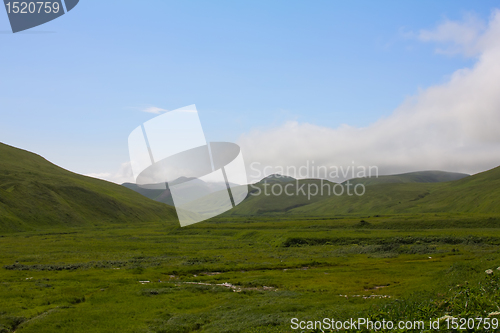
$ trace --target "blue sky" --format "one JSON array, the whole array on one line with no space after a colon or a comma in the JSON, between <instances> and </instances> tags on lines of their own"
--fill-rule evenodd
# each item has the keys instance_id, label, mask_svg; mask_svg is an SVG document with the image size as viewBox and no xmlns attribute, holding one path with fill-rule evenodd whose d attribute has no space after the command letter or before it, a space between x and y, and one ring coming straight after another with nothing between
<instances>
[{"instance_id":1,"label":"blue sky","mask_svg":"<svg viewBox=\"0 0 500 333\"><path fill-rule=\"evenodd\" d=\"M473 67L478 57L437 53L435 43L424 43L416 37L422 29L432 29L446 20L461 20L469 14L487 22L497 1L279 1L106 1L82 0L75 9L58 19L23 33L12 34L5 11L0 11L0 142L36 152L62 167L82 174L113 173L128 159L127 137L136 126L157 115L140 111L152 106L169 110L196 103L208 141L236 141L255 130L268 131L289 121L335 129L343 124L361 128L388 117L409 97L433 85L445 84L456 69Z\"/></svg>"}]
</instances>

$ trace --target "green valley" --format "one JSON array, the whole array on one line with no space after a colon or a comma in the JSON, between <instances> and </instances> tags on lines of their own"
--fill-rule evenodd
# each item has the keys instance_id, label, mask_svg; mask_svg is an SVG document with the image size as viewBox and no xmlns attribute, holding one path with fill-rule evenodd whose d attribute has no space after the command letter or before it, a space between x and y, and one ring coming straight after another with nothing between
<instances>
[{"instance_id":1,"label":"green valley","mask_svg":"<svg viewBox=\"0 0 500 333\"><path fill-rule=\"evenodd\" d=\"M249 196L242 204L225 214L184 228L179 227L173 207L149 199L125 187L68 172L31 153L0 144L0 332L278 332L296 332L291 325L293 317L305 321L358 318L398 320L440 320L444 331L446 315L458 318L481 317L497 320L500 297L500 215L496 204L499 194L500 168L452 181L436 182L399 181L367 184L365 196ZM254 186L261 188L275 184L317 184L320 180L277 179L272 177ZM363 328L351 331L369 332Z\"/></svg>"}]
</instances>

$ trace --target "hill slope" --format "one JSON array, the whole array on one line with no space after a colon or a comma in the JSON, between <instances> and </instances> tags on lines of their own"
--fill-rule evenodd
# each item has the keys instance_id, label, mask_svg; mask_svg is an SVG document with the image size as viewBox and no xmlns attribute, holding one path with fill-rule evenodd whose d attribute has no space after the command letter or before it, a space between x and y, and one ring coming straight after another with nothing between
<instances>
[{"instance_id":1,"label":"hill slope","mask_svg":"<svg viewBox=\"0 0 500 333\"><path fill-rule=\"evenodd\" d=\"M349 196L329 197L324 200L291 210L290 213L312 215L333 215L354 213L359 214L423 213L436 213L440 212L486 214L500 214L500 207L498 203L500 199L500 166L494 169L455 181L440 183L399 183L375 184L366 187L366 193L362 196Z\"/></svg>"},{"instance_id":2,"label":"hill slope","mask_svg":"<svg viewBox=\"0 0 500 333\"><path fill-rule=\"evenodd\" d=\"M176 217L174 209L164 204L152 201L122 186L97 179L76 174L63 169L49 162L38 155L0 143L0 231L18 231L48 227L90 225L101 223L131 223L156 220L175 221Z\"/></svg>"},{"instance_id":3,"label":"hill slope","mask_svg":"<svg viewBox=\"0 0 500 333\"><path fill-rule=\"evenodd\" d=\"M272 175L263 179L259 183L248 186L250 194L241 204L229 211L225 215L254 215L280 213L316 215L333 215L355 213L365 213L374 210L380 210L393 213L401 200L414 204L413 199L425 196L432 187L430 183L444 182L459 179L464 179L470 175L438 171L424 171L388 176L381 176L377 178L359 178L348 181L353 185L362 184L367 186L366 194L361 197L343 195L339 197L328 193L328 185L332 191L335 184L326 180L312 179L295 180L294 178L276 175ZM279 186L283 187L289 184L288 192L295 195L279 194ZM315 184L319 190L324 186L324 192L314 196ZM275 191L276 195L271 192L273 184L277 185ZM309 184L311 187L311 196L307 196ZM406 210L409 204L399 207ZM265 189L267 183L267 195ZM302 185L303 191L299 190Z\"/></svg>"},{"instance_id":4,"label":"hill slope","mask_svg":"<svg viewBox=\"0 0 500 333\"><path fill-rule=\"evenodd\" d=\"M360 178L350 179L349 182L354 185L359 184L364 184L365 186L378 184L393 183L433 183L453 181L461 179L470 176L470 175L462 173L447 172L441 171L421 171L419 172L413 172L401 174L392 175L380 176L376 178Z\"/></svg>"},{"instance_id":5,"label":"hill slope","mask_svg":"<svg viewBox=\"0 0 500 333\"><path fill-rule=\"evenodd\" d=\"M227 212L226 215L255 215L273 213L285 213L295 208L307 205L323 200L329 196L326 189L322 194L321 187L323 186L332 188L335 184L327 180L311 179L296 180L290 177L275 177L274 175L266 178L255 184L249 185L249 193L246 199L234 208ZM315 195L308 195L308 193L313 193L317 188L319 192ZM308 191L309 185L312 190Z\"/></svg>"},{"instance_id":6,"label":"hill slope","mask_svg":"<svg viewBox=\"0 0 500 333\"><path fill-rule=\"evenodd\" d=\"M193 178L180 177L176 180L172 182L161 184L165 189L161 189L153 184L150 188L146 187L142 187L136 184L132 183L123 183L122 186L132 190L150 199L167 204L174 207L174 202L172 196L169 186L188 181L195 181L198 186L198 191L203 191L208 194L209 193L220 191L226 191L226 183L218 182L205 182L199 179Z\"/></svg>"},{"instance_id":7,"label":"hill slope","mask_svg":"<svg viewBox=\"0 0 500 333\"><path fill-rule=\"evenodd\" d=\"M141 187L134 183L124 183L121 185L136 192L150 199L167 204L171 206L174 205L172 197L168 188L168 184L166 184L167 189L150 189Z\"/></svg>"}]
</instances>

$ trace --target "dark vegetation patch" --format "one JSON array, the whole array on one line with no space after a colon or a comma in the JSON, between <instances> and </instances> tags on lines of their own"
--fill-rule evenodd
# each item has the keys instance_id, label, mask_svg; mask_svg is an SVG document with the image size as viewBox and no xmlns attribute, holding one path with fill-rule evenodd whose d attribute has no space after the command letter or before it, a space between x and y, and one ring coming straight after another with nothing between
<instances>
[{"instance_id":1,"label":"dark vegetation patch","mask_svg":"<svg viewBox=\"0 0 500 333\"><path fill-rule=\"evenodd\" d=\"M92 261L81 263L71 263L67 264L63 263L53 264L40 264L28 265L17 262L13 264L4 266L4 269L10 270L29 271L71 271L81 269L89 269L118 268L126 268L135 269L143 266L150 267L159 265L160 262L164 262L170 259L166 257L138 257L125 261L113 260Z\"/></svg>"},{"instance_id":2,"label":"dark vegetation patch","mask_svg":"<svg viewBox=\"0 0 500 333\"><path fill-rule=\"evenodd\" d=\"M406 237L393 237L389 238L369 237L355 237L323 238L317 238L295 237L289 238L282 243L283 247L317 246L320 245L351 245L355 244L364 245L382 245L387 246L417 244L441 244L456 245L460 244L467 245L479 245L483 244L492 245L500 245L500 237L490 237L468 236L463 237L445 236L408 236Z\"/></svg>"},{"instance_id":3,"label":"dark vegetation patch","mask_svg":"<svg viewBox=\"0 0 500 333\"><path fill-rule=\"evenodd\" d=\"M400 244L385 244L381 245L352 246L342 247L330 253L337 255L360 254L389 253L400 254L429 254L439 252L436 246L425 244L404 245Z\"/></svg>"}]
</instances>

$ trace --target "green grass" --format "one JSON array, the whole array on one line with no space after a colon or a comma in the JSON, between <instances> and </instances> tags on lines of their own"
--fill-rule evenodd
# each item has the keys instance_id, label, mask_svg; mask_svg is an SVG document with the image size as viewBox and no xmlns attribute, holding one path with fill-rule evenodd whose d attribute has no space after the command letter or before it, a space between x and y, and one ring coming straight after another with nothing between
<instances>
[{"instance_id":1,"label":"green grass","mask_svg":"<svg viewBox=\"0 0 500 333\"><path fill-rule=\"evenodd\" d=\"M307 320L320 320L325 317L347 318L360 316L400 318L421 316L415 304L426 304L435 318L447 313L465 315L460 299L450 303L462 289L455 287L466 282L480 293L486 269L500 267L500 229L487 218L475 217L478 227L471 226L470 217L422 215L409 220L408 216L357 217L333 219L221 218L183 228L166 223L107 225L91 228L74 227L63 229L3 234L0 240L2 247L0 278L0 324L8 331L31 332L291 332L290 320L295 317ZM480 298L474 309L489 313L495 311L496 291ZM234 288L222 286L225 282L230 283ZM447 220L454 221L451 228Z\"/></svg>"}]
</instances>

